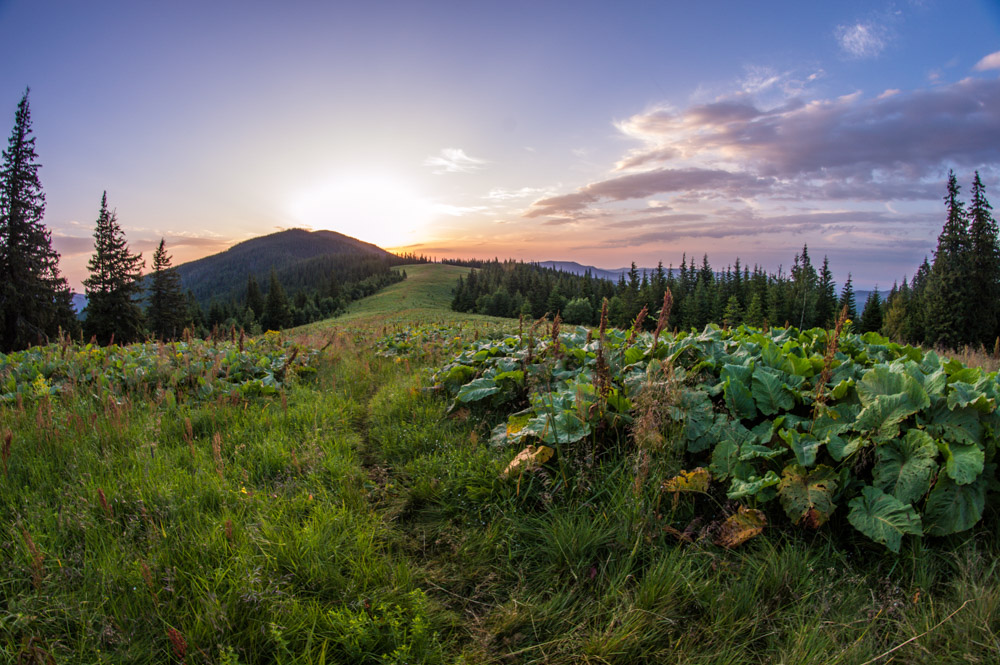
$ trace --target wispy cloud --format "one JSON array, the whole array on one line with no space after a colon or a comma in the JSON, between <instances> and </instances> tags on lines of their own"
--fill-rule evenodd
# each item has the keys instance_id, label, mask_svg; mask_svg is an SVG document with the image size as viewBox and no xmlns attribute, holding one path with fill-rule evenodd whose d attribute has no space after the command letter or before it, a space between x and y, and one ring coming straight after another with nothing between
<instances>
[{"instance_id":1,"label":"wispy cloud","mask_svg":"<svg viewBox=\"0 0 1000 665\"><path fill-rule=\"evenodd\" d=\"M541 195L547 191L543 188L524 187L514 190L499 188L492 189L484 198L496 202L524 199Z\"/></svg>"},{"instance_id":2,"label":"wispy cloud","mask_svg":"<svg viewBox=\"0 0 1000 665\"><path fill-rule=\"evenodd\" d=\"M1000 69L1000 51L996 51L984 57L975 65L974 69L977 71L984 71L996 69Z\"/></svg>"},{"instance_id":3,"label":"wispy cloud","mask_svg":"<svg viewBox=\"0 0 1000 665\"><path fill-rule=\"evenodd\" d=\"M843 52L851 58L861 59L874 58L878 56L885 50L889 40L889 32L886 27L873 21L861 22L850 25L839 25L835 31L835 36Z\"/></svg>"},{"instance_id":4,"label":"wispy cloud","mask_svg":"<svg viewBox=\"0 0 1000 665\"><path fill-rule=\"evenodd\" d=\"M719 216L711 221L692 216L664 216L656 228L631 235L626 234L603 240L600 244L580 246L576 249L593 249L599 247L635 247L653 243L669 243L684 239L748 238L763 235L817 233L848 235L863 235L872 240L891 238L893 244L904 243L919 248L924 248L924 240L904 237L903 233L910 228L891 228L898 225L911 226L916 223L937 223L939 218L920 215L897 216L878 211L817 211L780 215L764 215L748 208ZM628 228L626 223L619 222L609 225L615 228ZM640 222L640 228L650 226Z\"/></svg>"},{"instance_id":5,"label":"wispy cloud","mask_svg":"<svg viewBox=\"0 0 1000 665\"><path fill-rule=\"evenodd\" d=\"M424 165L436 169L432 172L437 175L452 173L470 173L478 171L485 167L488 161L467 155L462 148L443 148L439 155L431 155L423 161Z\"/></svg>"},{"instance_id":6,"label":"wispy cloud","mask_svg":"<svg viewBox=\"0 0 1000 665\"><path fill-rule=\"evenodd\" d=\"M525 217L556 216L576 213L601 200L622 201L646 198L655 194L675 192L703 191L708 195L723 193L731 197L748 196L766 191L774 182L769 178L760 178L754 175L715 169L688 168L684 169L660 169L621 176L590 184L573 193L542 199L533 203L532 209L525 213Z\"/></svg>"}]
</instances>

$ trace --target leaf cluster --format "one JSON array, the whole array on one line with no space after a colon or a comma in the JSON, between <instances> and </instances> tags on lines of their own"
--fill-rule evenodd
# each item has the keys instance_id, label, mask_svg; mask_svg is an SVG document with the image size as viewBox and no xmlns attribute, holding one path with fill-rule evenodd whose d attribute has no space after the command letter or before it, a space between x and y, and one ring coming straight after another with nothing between
<instances>
[{"instance_id":1,"label":"leaf cluster","mask_svg":"<svg viewBox=\"0 0 1000 665\"><path fill-rule=\"evenodd\" d=\"M941 536L968 530L982 519L988 491L997 487L995 456L1000 419L997 409L1000 392L996 375L914 347L893 343L875 333L841 333L836 353L824 360L833 332L818 328L760 330L743 326L727 330L708 325L703 332L661 337L654 347L652 334L609 330L603 340L592 339L584 327L532 341L525 335L472 343L435 374L434 381L460 405L508 406L509 418L492 432L495 444L547 444L563 454L566 446L630 422L635 415L633 403L648 376L665 364L671 365L680 390L679 402L666 408L670 421L680 426L685 468L707 468L728 499L757 507L780 504L790 521L813 529L824 525L838 509L847 511L847 521L864 535L897 552L905 535ZM599 357L604 357L611 375L608 386L599 386Z\"/></svg>"}]
</instances>

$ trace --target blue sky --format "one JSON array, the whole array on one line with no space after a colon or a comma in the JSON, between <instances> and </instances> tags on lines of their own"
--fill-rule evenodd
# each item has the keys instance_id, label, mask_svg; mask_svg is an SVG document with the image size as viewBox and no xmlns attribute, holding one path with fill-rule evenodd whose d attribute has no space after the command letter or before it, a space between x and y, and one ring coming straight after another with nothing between
<instances>
[{"instance_id":1,"label":"blue sky","mask_svg":"<svg viewBox=\"0 0 1000 665\"><path fill-rule=\"evenodd\" d=\"M92 245L92 229L104 189L133 245L148 255L162 236L178 262L220 250L240 240L294 226L332 229L381 244L433 255L573 260L605 267L680 263L681 254L707 255L717 268L735 260L786 269L805 242L816 259L828 254L839 281L850 271L859 287L890 286L932 252L942 221L944 180L952 167L965 187L979 168L991 198L1000 199L1000 4L996 0L805 3L799 2L426 2L177 2L163 3L0 0L0 112L12 123L16 103L28 85L47 204L46 220L70 281L79 286Z\"/></svg>"}]
</instances>

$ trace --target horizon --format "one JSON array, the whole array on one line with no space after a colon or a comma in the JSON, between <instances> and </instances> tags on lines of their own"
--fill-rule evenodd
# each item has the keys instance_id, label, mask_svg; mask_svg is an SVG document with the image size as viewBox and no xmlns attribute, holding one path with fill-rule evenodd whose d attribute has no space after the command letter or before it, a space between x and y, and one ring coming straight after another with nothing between
<instances>
[{"instance_id":1,"label":"horizon","mask_svg":"<svg viewBox=\"0 0 1000 665\"><path fill-rule=\"evenodd\" d=\"M679 266L683 253L721 268L737 259L775 273L807 245L815 265L828 255L839 289L850 271L856 289L887 289L932 255L944 218L945 179L953 168L965 194L977 169L992 200L1000 191L1000 7L990 0L909 0L812 6L782 0L767 9L723 3L583 3L570 9L524 2L484 8L455 2L328 7L300 1L274 9L263 3L172 3L170 7L0 0L0 23L21 27L1 44L0 115L12 127L15 107L27 86L46 202L45 221L73 289L81 292L102 190L133 247L148 259L162 236L176 265L225 250L238 242L288 228L335 231L391 250L445 258L511 258L530 262L571 261L612 271L621 266Z\"/></svg>"}]
</instances>

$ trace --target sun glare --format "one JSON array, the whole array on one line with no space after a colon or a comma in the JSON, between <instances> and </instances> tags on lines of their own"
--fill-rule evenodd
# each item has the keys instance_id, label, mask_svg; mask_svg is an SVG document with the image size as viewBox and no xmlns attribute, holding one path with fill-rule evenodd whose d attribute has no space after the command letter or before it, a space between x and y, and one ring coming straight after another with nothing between
<instances>
[{"instance_id":1,"label":"sun glare","mask_svg":"<svg viewBox=\"0 0 1000 665\"><path fill-rule=\"evenodd\" d=\"M396 177L380 174L365 174L329 178L303 191L293 203L290 211L295 221L316 230L323 229L336 231L385 248L401 247L421 241L433 214L433 206L410 183Z\"/></svg>"}]
</instances>

